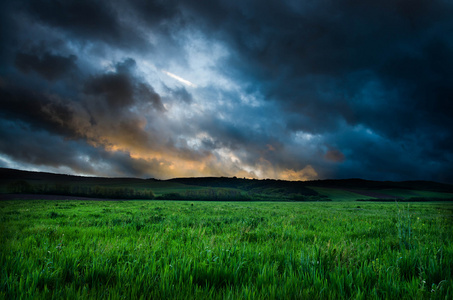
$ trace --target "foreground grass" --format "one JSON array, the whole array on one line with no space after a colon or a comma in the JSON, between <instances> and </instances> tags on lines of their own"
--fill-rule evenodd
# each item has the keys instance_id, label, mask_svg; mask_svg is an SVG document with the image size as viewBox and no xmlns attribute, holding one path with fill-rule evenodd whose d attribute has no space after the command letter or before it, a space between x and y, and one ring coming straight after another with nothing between
<instances>
[{"instance_id":1,"label":"foreground grass","mask_svg":"<svg viewBox=\"0 0 453 300\"><path fill-rule=\"evenodd\" d=\"M0 298L10 299L19 298L195 298L249 299L340 298L366 299L379 298L413 298L453 299L453 258L452 203L385 204L344 202L336 203L276 203L120 201L91 202L71 201L0 201L0 257L1 275Z\"/></svg>"}]
</instances>

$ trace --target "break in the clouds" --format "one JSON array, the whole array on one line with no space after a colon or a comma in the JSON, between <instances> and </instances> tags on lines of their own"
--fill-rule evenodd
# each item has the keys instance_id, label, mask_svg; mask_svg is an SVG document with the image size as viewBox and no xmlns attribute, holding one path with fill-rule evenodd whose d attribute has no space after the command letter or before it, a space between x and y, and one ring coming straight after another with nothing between
<instances>
[{"instance_id":1,"label":"break in the clouds","mask_svg":"<svg viewBox=\"0 0 453 300\"><path fill-rule=\"evenodd\" d=\"M323 1L84 1L9 1L1 4L0 57L0 166L78 174L167 178L185 176L232 176L296 180L357 177L382 180L424 179L453 182L453 20L453 3L445 0Z\"/></svg>"}]
</instances>

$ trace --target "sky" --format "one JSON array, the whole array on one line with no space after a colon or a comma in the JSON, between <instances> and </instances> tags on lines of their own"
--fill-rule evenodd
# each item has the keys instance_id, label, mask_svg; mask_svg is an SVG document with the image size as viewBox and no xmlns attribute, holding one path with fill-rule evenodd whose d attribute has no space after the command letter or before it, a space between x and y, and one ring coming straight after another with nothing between
<instances>
[{"instance_id":1,"label":"sky","mask_svg":"<svg viewBox=\"0 0 453 300\"><path fill-rule=\"evenodd\" d=\"M359 178L374 180L430 180L453 183L453 4L451 0L351 0L215 1L193 0L129 1L57 0L29 1L0 1L0 167L71 174L116 177L167 178L205 176L218 176L296 180Z\"/></svg>"}]
</instances>

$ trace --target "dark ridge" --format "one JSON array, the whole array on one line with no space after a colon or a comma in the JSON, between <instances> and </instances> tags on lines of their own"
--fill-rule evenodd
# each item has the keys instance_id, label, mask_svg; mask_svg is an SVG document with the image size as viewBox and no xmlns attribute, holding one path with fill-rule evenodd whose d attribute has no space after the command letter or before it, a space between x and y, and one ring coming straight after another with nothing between
<instances>
[{"instance_id":1,"label":"dark ridge","mask_svg":"<svg viewBox=\"0 0 453 300\"><path fill-rule=\"evenodd\" d=\"M430 181L403 181L399 182L387 181L374 181L355 178L351 179L341 179L335 180L331 179L310 181L305 182L306 186L325 187L337 188L346 189L352 189L356 188L365 189L398 189L419 190L423 190L437 192L453 193L453 185L449 184L441 183Z\"/></svg>"},{"instance_id":2,"label":"dark ridge","mask_svg":"<svg viewBox=\"0 0 453 300\"><path fill-rule=\"evenodd\" d=\"M191 186L211 188L224 188L237 189L250 194L272 195L282 197L301 195L306 196L316 196L320 194L308 187L324 187L341 189L346 190L377 190L394 189L419 190L448 193L453 193L453 185L429 181L404 181L400 182L384 181L373 181L356 178L349 179L302 181L290 181L270 179L262 179L262 180L231 177L206 177L176 178L167 180L131 178L123 178L93 177L59 174L42 172L26 171L4 168L0 168L0 185L6 186L9 184L20 181L25 181L35 184L45 183L64 184L70 184L74 183L83 184L112 186L119 185L123 186L128 185L139 185L143 187L152 182L171 182Z\"/></svg>"},{"instance_id":3,"label":"dark ridge","mask_svg":"<svg viewBox=\"0 0 453 300\"><path fill-rule=\"evenodd\" d=\"M43 181L66 182L81 182L102 183L109 182L113 184L116 182L131 182L144 181L145 179L125 177L98 177L73 175L52 173L45 172L27 171L5 168L0 168L0 181L13 181L22 180ZM150 178L145 180L153 181L156 181L156 179Z\"/></svg>"},{"instance_id":4,"label":"dark ridge","mask_svg":"<svg viewBox=\"0 0 453 300\"><path fill-rule=\"evenodd\" d=\"M169 181L190 185L208 187L231 188L239 189L247 191L262 192L266 192L266 190L270 190L274 191L281 189L281 192L288 194L298 194L310 196L311 195L318 195L318 193L311 189L307 188L305 182L299 181L289 181L269 179L257 180L233 177L232 178L226 177L196 177L192 178L178 178L170 179Z\"/></svg>"}]
</instances>

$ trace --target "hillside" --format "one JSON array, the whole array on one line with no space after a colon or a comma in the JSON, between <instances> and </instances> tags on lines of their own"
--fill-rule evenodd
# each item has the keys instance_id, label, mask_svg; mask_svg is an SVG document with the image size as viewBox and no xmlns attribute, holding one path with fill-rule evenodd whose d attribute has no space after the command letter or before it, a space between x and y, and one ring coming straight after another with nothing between
<instances>
[{"instance_id":1,"label":"hillside","mask_svg":"<svg viewBox=\"0 0 453 300\"><path fill-rule=\"evenodd\" d=\"M301 181L288 181L267 179L263 180L221 177L181 178L166 180L131 178L88 177L0 168L0 194L18 194L59 195L119 199L191 200L282 201L352 201L358 200L367 201L377 200L382 201L427 201L440 200L444 201L453 200L453 185L427 181L405 181L401 182L381 181L371 181L359 179Z\"/></svg>"}]
</instances>

